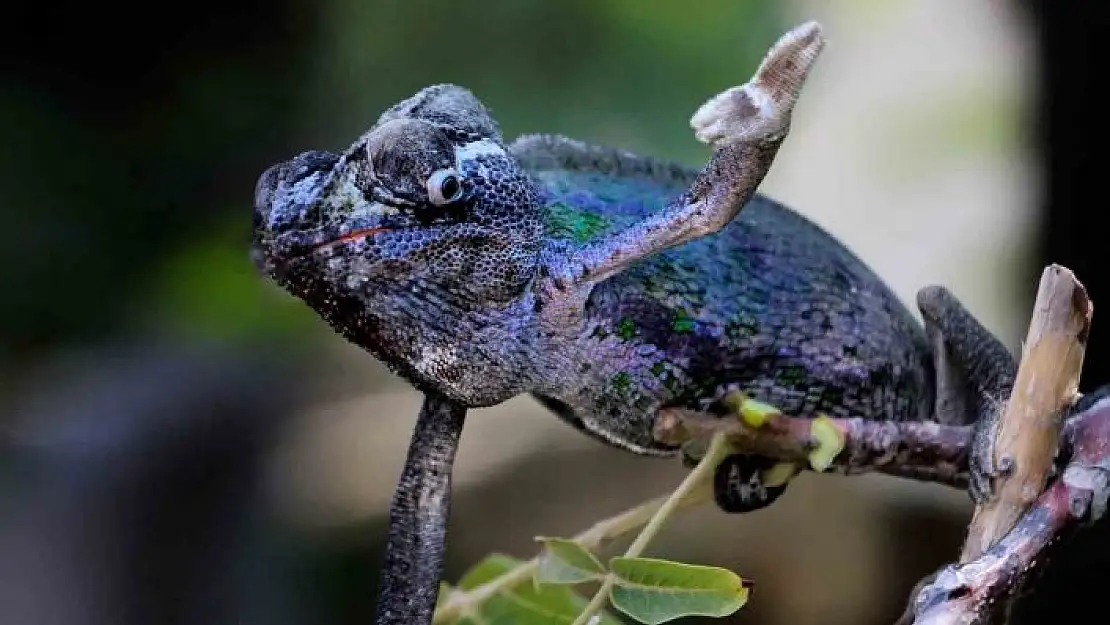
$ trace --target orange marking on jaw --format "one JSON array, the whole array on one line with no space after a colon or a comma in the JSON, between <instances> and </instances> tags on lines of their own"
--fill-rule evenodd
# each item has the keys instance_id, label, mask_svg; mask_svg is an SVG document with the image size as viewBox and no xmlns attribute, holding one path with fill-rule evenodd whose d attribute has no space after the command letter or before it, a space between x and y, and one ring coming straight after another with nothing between
<instances>
[{"instance_id":1,"label":"orange marking on jaw","mask_svg":"<svg viewBox=\"0 0 1110 625\"><path fill-rule=\"evenodd\" d=\"M363 239L376 233L389 230L390 228L380 227L374 227L356 230L332 240L324 243L318 247L322 247L341 244L355 241Z\"/></svg>"}]
</instances>

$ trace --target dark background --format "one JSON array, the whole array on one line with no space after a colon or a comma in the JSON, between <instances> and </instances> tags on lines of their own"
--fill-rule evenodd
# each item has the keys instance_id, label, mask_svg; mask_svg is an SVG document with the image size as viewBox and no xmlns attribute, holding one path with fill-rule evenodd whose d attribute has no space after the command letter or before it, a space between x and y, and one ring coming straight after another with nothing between
<instances>
[{"instance_id":1,"label":"dark background","mask_svg":"<svg viewBox=\"0 0 1110 625\"><path fill-rule=\"evenodd\" d=\"M387 106L431 82L454 81L472 88L493 110L507 136L549 130L696 163L705 157L684 122L705 96L744 80L769 43L790 24L812 17L804 3L745 2L661 3L526 0L470 3L333 0L315 3L199 0L185 5L130 6L89 3L13 3L0 22L0 362L0 625L130 623L369 623L385 510L417 399L368 357L346 347L306 310L255 276L245 252L253 181L268 164L309 147L340 148L356 136ZM728 565L760 583L737 623L889 623L916 578L956 553L968 507L959 495L886 480L821 478L800 483L776 508L740 521L704 509L680 521L658 549L677 558ZM1097 3L977 2L1019 24L1033 56L1008 69L1027 78L1010 150L1032 163L1032 239L982 289L959 293L989 306L1016 346L1041 266L1054 261L1074 269L1097 304L1110 296L1100 242L1109 122L1102 109L1108 19ZM520 401L489 417L488 432L465 439L459 466L470 475L457 490L448 577L495 549L527 558L533 534L569 532L672 487L682 469L593 446ZM1090 608L1110 575L1107 531L1094 529L1061 555L1022 615L1029 622L1074 618ZM1110 380L1110 336L1096 320L1084 367L1086 386ZM887 23L873 2L821 8L866 31ZM945 276L896 274L906 258L866 256L905 293ZM830 172L804 169L788 151L775 185L800 188ZM833 227L851 220L830 202L802 207ZM925 199L938 191L925 178L904 193ZM947 249L943 223L935 231L910 233ZM882 62L877 51L853 70L865 75ZM858 236L866 242L887 240L879 224ZM847 109L820 113L863 125ZM1009 237L1004 210L987 215ZM789 149L806 151L806 134L796 134ZM823 126L811 123L803 130L817 142ZM831 29L833 44L852 35ZM962 3L945 4L954 21ZM837 63L833 45L821 63Z\"/></svg>"}]
</instances>

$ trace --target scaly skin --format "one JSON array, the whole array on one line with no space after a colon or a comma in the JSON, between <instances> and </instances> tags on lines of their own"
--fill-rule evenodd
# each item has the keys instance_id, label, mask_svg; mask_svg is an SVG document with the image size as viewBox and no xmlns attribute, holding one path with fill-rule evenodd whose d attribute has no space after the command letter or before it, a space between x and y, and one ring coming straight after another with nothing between
<instances>
[{"instance_id":1,"label":"scaly skin","mask_svg":"<svg viewBox=\"0 0 1110 625\"><path fill-rule=\"evenodd\" d=\"M933 418L934 375L932 354L921 326L879 278L851 252L809 220L770 199L757 195L718 233L646 258L594 288L586 303L586 314L571 332L553 337L544 353L535 355L549 373L531 390L566 419L608 441L641 453L671 453L650 438L651 420L660 408L675 405L702 408L735 388L797 416L830 415L896 420ZM581 246L612 231L628 228L682 193L698 173L677 166L555 137L532 136L519 139L510 148L541 187L546 212L547 234L553 246Z\"/></svg>"},{"instance_id":2,"label":"scaly skin","mask_svg":"<svg viewBox=\"0 0 1110 625\"><path fill-rule=\"evenodd\" d=\"M704 406L736 387L799 416L827 413L881 419L968 420L988 405L970 372L982 373L968 347L997 344L944 290L923 291L918 303L928 323L924 332L884 284L846 248L811 222L766 198L754 195L788 132L793 106L823 42L818 26L807 23L779 39L750 82L712 98L690 120L698 138L714 147L709 163L699 171L559 138L532 136L507 146L485 108L468 90L450 85L431 86L386 111L372 128L343 153L307 152L265 171L256 187L252 254L264 272L312 307L343 336L371 352L427 395L393 505L378 624L429 622L442 563L452 461L467 408L493 405L530 392L570 423L616 446L643 454L670 455L676 452L652 439L653 419L666 406ZM724 509L751 509L774 499L757 488L757 500ZM758 472L759 464L734 461L726 465Z\"/></svg>"}]
</instances>

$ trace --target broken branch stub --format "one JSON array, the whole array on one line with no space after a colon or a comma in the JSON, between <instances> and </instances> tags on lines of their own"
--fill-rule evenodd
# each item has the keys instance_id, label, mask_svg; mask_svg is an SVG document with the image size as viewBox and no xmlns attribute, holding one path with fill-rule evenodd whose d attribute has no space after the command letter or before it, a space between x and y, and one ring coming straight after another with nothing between
<instances>
[{"instance_id":1,"label":"broken branch stub","mask_svg":"<svg viewBox=\"0 0 1110 625\"><path fill-rule=\"evenodd\" d=\"M993 479L992 497L977 507L969 528L960 561L968 562L978 557L1009 532L1045 489L1057 450L1063 422L1063 412L1076 396L1093 307L1084 287L1066 267L1051 264L1043 272L1021 360L1011 394L1000 420L994 442L994 458L998 473Z\"/></svg>"}]
</instances>

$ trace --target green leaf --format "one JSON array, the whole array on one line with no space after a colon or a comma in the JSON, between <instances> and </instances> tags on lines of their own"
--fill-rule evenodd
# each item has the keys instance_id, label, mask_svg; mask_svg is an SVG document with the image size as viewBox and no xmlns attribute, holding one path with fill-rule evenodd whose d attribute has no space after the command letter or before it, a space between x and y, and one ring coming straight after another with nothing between
<instances>
[{"instance_id":1,"label":"green leaf","mask_svg":"<svg viewBox=\"0 0 1110 625\"><path fill-rule=\"evenodd\" d=\"M494 552L473 566L462 576L457 584L457 588L462 591L469 591L495 579L524 563L513 557Z\"/></svg>"},{"instance_id":2,"label":"green leaf","mask_svg":"<svg viewBox=\"0 0 1110 625\"><path fill-rule=\"evenodd\" d=\"M537 537L536 541L543 545L539 558L539 564L534 576L536 582L543 584L574 584L601 579L606 573L604 566L591 552L569 539L548 537Z\"/></svg>"},{"instance_id":3,"label":"green leaf","mask_svg":"<svg viewBox=\"0 0 1110 625\"><path fill-rule=\"evenodd\" d=\"M448 583L441 581L439 585L439 590L437 595L436 608L437 609L445 602L454 590Z\"/></svg>"},{"instance_id":4,"label":"green leaf","mask_svg":"<svg viewBox=\"0 0 1110 625\"><path fill-rule=\"evenodd\" d=\"M500 593L479 606L475 606L471 614L454 621L455 625L570 625L585 608L588 601L573 591L569 586L547 585L537 588L528 582ZM520 560L501 554L491 554L467 571L459 581L456 592L471 590L502 575L523 564ZM621 625L620 621L610 614L603 612L599 624L604 625Z\"/></svg>"},{"instance_id":5,"label":"green leaf","mask_svg":"<svg viewBox=\"0 0 1110 625\"><path fill-rule=\"evenodd\" d=\"M609 597L614 607L643 624L654 625L687 616L725 617L735 612L746 603L749 592L741 578L732 572L721 568L686 564L659 559L614 557L610 562L610 569L616 580Z\"/></svg>"}]
</instances>

